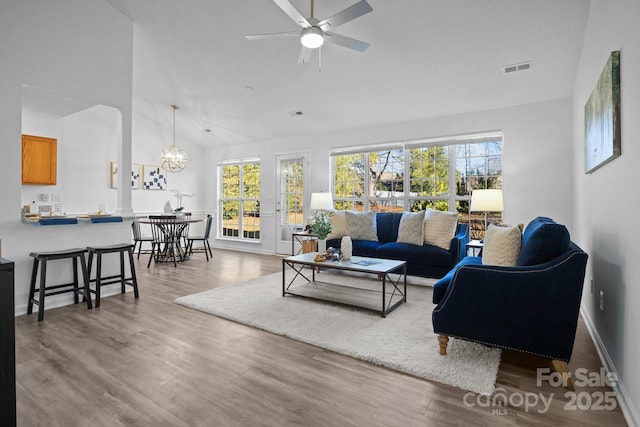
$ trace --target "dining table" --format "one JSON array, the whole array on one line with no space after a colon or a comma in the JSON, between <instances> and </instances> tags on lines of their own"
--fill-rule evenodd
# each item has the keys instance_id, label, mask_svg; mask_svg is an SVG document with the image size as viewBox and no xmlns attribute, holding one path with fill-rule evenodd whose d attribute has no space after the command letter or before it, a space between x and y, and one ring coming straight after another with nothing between
<instances>
[{"instance_id":1,"label":"dining table","mask_svg":"<svg viewBox=\"0 0 640 427\"><path fill-rule=\"evenodd\" d=\"M203 221L203 218L193 218L189 216L182 217L173 215L151 215L147 218L139 219L139 224L149 224L152 229L152 234L154 239L151 257L149 260L149 266L152 258L156 262L173 262L177 267L177 262L185 261L188 257L186 253L186 246L183 246L182 241L185 236L185 231L189 225Z\"/></svg>"}]
</instances>

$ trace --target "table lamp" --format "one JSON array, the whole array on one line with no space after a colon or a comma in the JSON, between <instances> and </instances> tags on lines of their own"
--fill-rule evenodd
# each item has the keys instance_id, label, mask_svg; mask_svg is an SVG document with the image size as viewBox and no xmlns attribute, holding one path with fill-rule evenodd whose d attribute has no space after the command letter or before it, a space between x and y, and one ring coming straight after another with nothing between
<instances>
[{"instance_id":1,"label":"table lamp","mask_svg":"<svg viewBox=\"0 0 640 427\"><path fill-rule=\"evenodd\" d=\"M326 241L326 235L331 232L331 224L329 219L325 212L325 211L334 209L332 195L331 193L324 193L312 193L310 203L309 209L316 211L312 222L312 232L317 235L318 238L319 252L324 252Z\"/></svg>"},{"instance_id":2,"label":"table lamp","mask_svg":"<svg viewBox=\"0 0 640 427\"><path fill-rule=\"evenodd\" d=\"M310 207L308 207L312 210L329 210L333 209L333 202L331 193L326 193L321 192L321 193L311 193Z\"/></svg>"},{"instance_id":3,"label":"table lamp","mask_svg":"<svg viewBox=\"0 0 640 427\"><path fill-rule=\"evenodd\" d=\"M477 189L472 192L469 212L484 212L484 230L486 234L488 218L488 212L503 212L504 210L503 194L501 189Z\"/></svg>"}]
</instances>

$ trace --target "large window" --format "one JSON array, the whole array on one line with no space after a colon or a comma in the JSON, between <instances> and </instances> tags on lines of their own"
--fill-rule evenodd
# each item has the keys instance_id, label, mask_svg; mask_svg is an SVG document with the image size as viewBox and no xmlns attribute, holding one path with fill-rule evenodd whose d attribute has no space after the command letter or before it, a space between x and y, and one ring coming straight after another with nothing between
<instances>
[{"instance_id":1,"label":"large window","mask_svg":"<svg viewBox=\"0 0 640 427\"><path fill-rule=\"evenodd\" d=\"M256 158L251 160L231 161L219 165L220 198L219 213L221 220L220 225L219 236L228 238L251 239L260 239L260 163Z\"/></svg>"},{"instance_id":2,"label":"large window","mask_svg":"<svg viewBox=\"0 0 640 427\"><path fill-rule=\"evenodd\" d=\"M432 140L425 140L393 144L383 149L376 147L362 147L355 150L337 150L332 153L334 202L337 209L388 211L417 211L429 208L460 213L460 222L472 221L472 225L481 224L484 217L469 216L469 203L472 190L480 188L502 188L502 135L497 133Z\"/></svg>"}]
</instances>

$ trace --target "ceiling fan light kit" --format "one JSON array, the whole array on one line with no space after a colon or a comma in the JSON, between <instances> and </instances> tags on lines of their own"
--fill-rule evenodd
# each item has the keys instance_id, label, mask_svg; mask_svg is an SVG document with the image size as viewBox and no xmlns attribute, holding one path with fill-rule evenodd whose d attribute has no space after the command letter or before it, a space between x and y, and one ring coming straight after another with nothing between
<instances>
[{"instance_id":1,"label":"ceiling fan light kit","mask_svg":"<svg viewBox=\"0 0 640 427\"><path fill-rule=\"evenodd\" d=\"M303 28L301 32L287 32L264 34L244 35L249 40L255 40L286 37L300 37L302 48L299 58L298 63L302 64L308 62L312 50L320 48L326 41L360 52L364 52L369 47L368 43L328 31L368 13L373 10L366 0L361 0L324 20L320 21L314 17L314 0L311 0L310 17L306 18L287 0L273 0L276 5L298 25Z\"/></svg>"},{"instance_id":2,"label":"ceiling fan light kit","mask_svg":"<svg viewBox=\"0 0 640 427\"><path fill-rule=\"evenodd\" d=\"M302 29L301 44L306 47L312 49L318 48L323 45L324 41L324 32L320 28L311 26L313 27L306 28Z\"/></svg>"}]
</instances>

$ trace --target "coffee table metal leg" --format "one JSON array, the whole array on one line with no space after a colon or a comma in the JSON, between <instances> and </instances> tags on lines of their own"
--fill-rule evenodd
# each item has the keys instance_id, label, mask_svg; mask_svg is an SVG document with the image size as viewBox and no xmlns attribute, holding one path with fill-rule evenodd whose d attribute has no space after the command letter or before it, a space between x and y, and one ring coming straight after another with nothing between
<instances>
[{"instance_id":1,"label":"coffee table metal leg","mask_svg":"<svg viewBox=\"0 0 640 427\"><path fill-rule=\"evenodd\" d=\"M311 280L301 272L304 270L305 265L301 264L299 269L295 268L295 263L286 262L286 258L283 262L282 278L283 286L283 297L286 295L287 291L296 279L299 276L303 277L308 283L312 283L315 279L315 270L313 270L313 275ZM286 267L287 265L296 272L293 278L290 280L288 285L286 285L286 281L285 277L286 273Z\"/></svg>"},{"instance_id":2,"label":"coffee table metal leg","mask_svg":"<svg viewBox=\"0 0 640 427\"><path fill-rule=\"evenodd\" d=\"M385 309L386 301L386 280L387 274L384 274L382 280L382 311L381 313L383 318L387 317L386 316L386 307Z\"/></svg>"}]
</instances>

